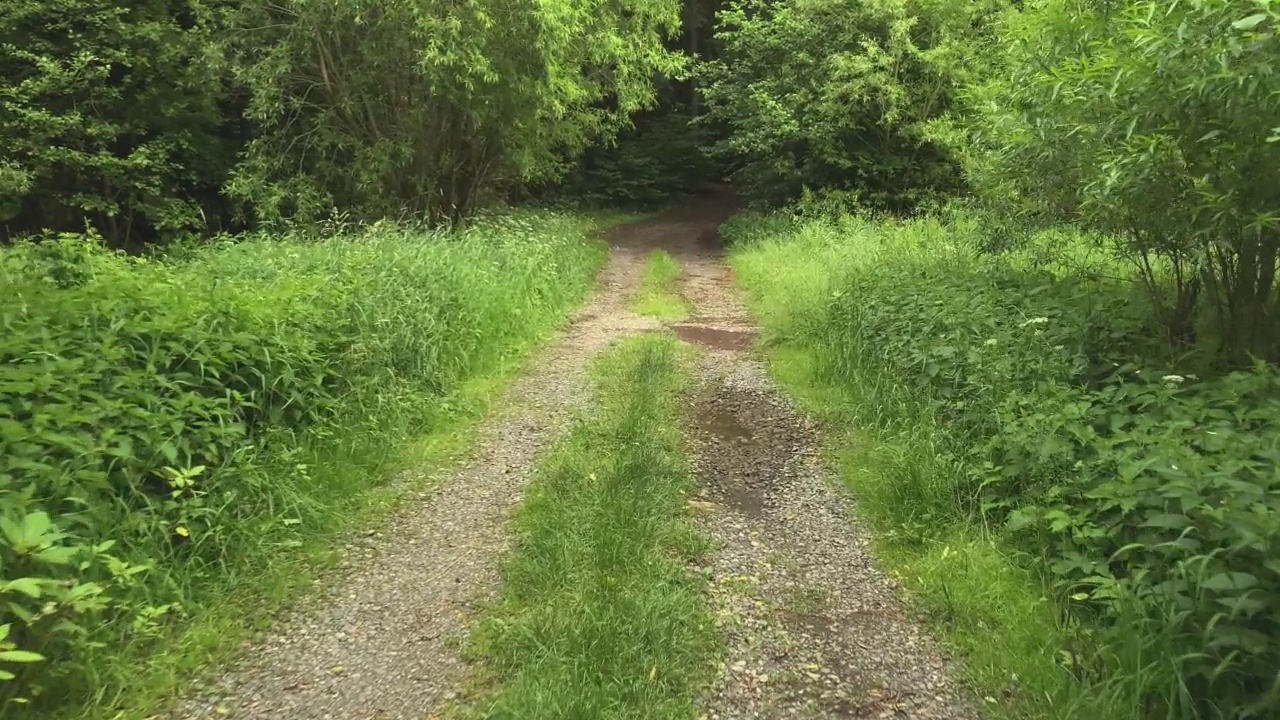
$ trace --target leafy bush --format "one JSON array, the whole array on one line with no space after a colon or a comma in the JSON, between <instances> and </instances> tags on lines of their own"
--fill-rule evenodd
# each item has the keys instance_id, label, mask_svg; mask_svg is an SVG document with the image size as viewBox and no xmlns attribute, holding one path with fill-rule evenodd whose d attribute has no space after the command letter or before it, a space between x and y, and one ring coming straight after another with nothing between
<instances>
[{"instance_id":1,"label":"leafy bush","mask_svg":"<svg viewBox=\"0 0 1280 720\"><path fill-rule=\"evenodd\" d=\"M79 685L113 648L161 633L169 622L217 600L217 584L238 566L267 557L321 527L343 501L377 480L364 473L335 477L307 464L302 448L310 441L342 446L358 437L373 449L399 440L444 417L450 396L468 379L489 372L549 329L583 292L603 254L598 246L583 241L584 223L550 214L491 218L453 237L385 226L313 244L253 238L200 249L181 262L132 258L107 252L77 236L20 245L0 253L0 317L6 342L0 348L0 587L8 648L0 652L6 698L24 695L43 710L100 688Z\"/></svg>"},{"instance_id":2,"label":"leafy bush","mask_svg":"<svg viewBox=\"0 0 1280 720\"><path fill-rule=\"evenodd\" d=\"M969 89L969 132L955 147L967 158L968 176L986 197L1018 214L1054 223L1069 221L1103 233L1140 264L1169 343L1186 348L1207 335L1234 364L1248 366L1250 355L1280 360L1275 279L1280 257L1280 133L1275 119L1280 111L1280 11L1272 3L1247 0L1042 0L1006 14L1004 52L993 54L990 80Z\"/></svg>"},{"instance_id":3,"label":"leafy bush","mask_svg":"<svg viewBox=\"0 0 1280 720\"><path fill-rule=\"evenodd\" d=\"M731 129L726 139L713 146L715 153L742 161L734 179L749 197L770 203L796 199L804 188L850 191L859 203L902 211L961 187L958 168L944 148L928 139L928 123L948 111L952 97L967 75L967 66L980 58L966 51L977 36L986 3L959 3L946 0L871 0L859 3L837 0L742 0L721 11L717 33L721 57L702 66L708 119Z\"/></svg>"},{"instance_id":4,"label":"leafy bush","mask_svg":"<svg viewBox=\"0 0 1280 720\"><path fill-rule=\"evenodd\" d=\"M982 239L934 220L898 224L846 218L840 221L795 223L770 238L743 219L726 229L731 239L745 244L737 263L741 278L764 298L766 328L775 336L811 349L827 383L856 388L858 424L882 427L934 423L942 443L929 473L905 474L867 500L890 518L900 538L940 538L955 525L993 523L1011 546L1030 550L1059 589L1065 612L1084 629L1081 649L1063 648L1073 668L1101 688L1091 697L1075 698L1077 713L1096 712L1105 703L1128 709L1127 717L1261 718L1280 700L1275 638L1280 632L1280 373L1267 366L1205 379L1181 373L1149 338L1155 315L1133 282L1118 281L1109 273L1037 271L1030 251L994 259L975 251Z\"/></svg>"},{"instance_id":5,"label":"leafy bush","mask_svg":"<svg viewBox=\"0 0 1280 720\"><path fill-rule=\"evenodd\" d=\"M80 231L89 223L114 242L161 233L170 234L205 226L202 205L214 201L239 148L236 135L222 127L223 83L210 49L221 29L219 0L186 0L174 3L140 0L104 3L87 0L16 0L0 5L0 201L3 236L46 229Z\"/></svg>"},{"instance_id":6,"label":"leafy bush","mask_svg":"<svg viewBox=\"0 0 1280 720\"><path fill-rule=\"evenodd\" d=\"M627 0L606 5L575 0L546 3L526 0L475 0L461 4L436 0L376 0L370 3L257 1L247 4L239 24L250 29L237 38L238 75L252 95L247 115L260 127L228 189L264 219L322 219L333 209L370 219L409 213L435 220L463 220L501 185L559 177L566 161L596 142L607 139L654 99L654 77L675 71L683 61L662 42L679 24L679 4L671 0Z\"/></svg>"},{"instance_id":7,"label":"leafy bush","mask_svg":"<svg viewBox=\"0 0 1280 720\"><path fill-rule=\"evenodd\" d=\"M83 232L89 226L118 246L215 233L229 227L279 228L290 221L321 222L331 218L461 220L510 187L558 179L584 148L607 142L636 112L654 104L656 80L681 68L684 59L664 44L680 25L680 4L674 0L625 0L605 6L585 1L474 0L462 4L432 0L341 2L190 0L126 0L107 4L85 0L17 0L0 7L0 221L4 239L46 230Z\"/></svg>"}]
</instances>

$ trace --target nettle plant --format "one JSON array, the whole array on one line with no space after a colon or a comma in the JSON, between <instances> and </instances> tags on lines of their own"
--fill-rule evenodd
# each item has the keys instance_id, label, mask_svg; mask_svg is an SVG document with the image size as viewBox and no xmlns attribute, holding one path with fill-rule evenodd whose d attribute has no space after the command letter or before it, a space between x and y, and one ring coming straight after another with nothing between
<instances>
[{"instance_id":1,"label":"nettle plant","mask_svg":"<svg viewBox=\"0 0 1280 720\"><path fill-rule=\"evenodd\" d=\"M10 493L0 500L0 575L6 579L0 586L0 598L5 604L8 621L0 626L0 681L14 681L32 665L44 663L48 658L39 651L73 642L86 636L92 623L118 600L112 591L112 579L127 587L133 576L146 571L147 566L130 564L108 553L116 543L110 540L95 544L82 543L53 522L47 512L29 509L32 504L31 493ZM39 692L45 689L40 681L26 678L23 683L27 689ZM17 697L16 701L25 702L27 698ZM86 579L97 576L101 581ZM37 669L36 678L43 672Z\"/></svg>"},{"instance_id":2,"label":"nettle plant","mask_svg":"<svg viewBox=\"0 0 1280 720\"><path fill-rule=\"evenodd\" d=\"M1250 356L1280 359L1275 283L1280 241L1280 21L1280 5L1270 0L1041 0L1007 15L1008 65L994 80L971 91L972 106L982 108L973 124L987 151L969 165L980 185L1005 196L1014 188L1057 221L1078 222L1113 238L1134 262L1157 305L1170 345L1188 347L1205 335L1236 365L1247 364Z\"/></svg>"}]
</instances>

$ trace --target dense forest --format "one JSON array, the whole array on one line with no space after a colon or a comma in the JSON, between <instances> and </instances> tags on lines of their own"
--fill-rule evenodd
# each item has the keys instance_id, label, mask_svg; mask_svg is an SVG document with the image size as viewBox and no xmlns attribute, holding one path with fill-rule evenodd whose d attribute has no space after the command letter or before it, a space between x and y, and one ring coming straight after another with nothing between
<instances>
[{"instance_id":1,"label":"dense forest","mask_svg":"<svg viewBox=\"0 0 1280 720\"><path fill-rule=\"evenodd\" d=\"M819 410L866 435L855 491L874 525L924 578L917 589L981 659L986 632L1026 641L1017 649L997 643L975 682L1026 698L1011 717L1274 718L1280 705L1280 388L1280 4L1265 0L400 0L9 0L0 4L0 562L0 717L99 717L129 692L138 665L204 614L215 614L287 554L309 552L361 510L341 503L387 469L383 446L472 419L486 390L582 298L605 254L591 234L613 210L651 209L712 182L729 182L749 208L723 227L733 263L762 320L766 345L790 356L794 382L826 397ZM191 669L178 662L150 693L172 693Z\"/></svg>"}]
</instances>

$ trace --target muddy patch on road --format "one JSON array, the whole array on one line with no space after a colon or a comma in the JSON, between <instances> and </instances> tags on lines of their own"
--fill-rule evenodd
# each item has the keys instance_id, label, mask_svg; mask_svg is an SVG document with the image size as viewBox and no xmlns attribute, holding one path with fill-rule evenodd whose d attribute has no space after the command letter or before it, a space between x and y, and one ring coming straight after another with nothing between
<instances>
[{"instance_id":1,"label":"muddy patch on road","mask_svg":"<svg viewBox=\"0 0 1280 720\"><path fill-rule=\"evenodd\" d=\"M768 397L760 393L737 391L722 386L708 385L702 388L691 408L689 424L699 477L703 480L709 498L751 516L760 517L770 505L774 482L782 471L798 438L797 432L781 419Z\"/></svg>"},{"instance_id":2,"label":"muddy patch on road","mask_svg":"<svg viewBox=\"0 0 1280 720\"><path fill-rule=\"evenodd\" d=\"M695 314L694 318L669 326L681 339L700 348L697 392L688 400L688 445L701 493L689 506L700 510L698 523L717 545L705 568L710 602L728 652L702 702L703 720L774 720L896 717L914 720L971 720L974 709L954 682L945 655L896 597L896 584L879 569L869 549L869 535L850 512L849 497L831 479L819 452L819 429L771 382L762 360L751 352L758 334L723 259L718 234L705 226L701 234L672 251L681 265L680 293Z\"/></svg>"},{"instance_id":3,"label":"muddy patch on road","mask_svg":"<svg viewBox=\"0 0 1280 720\"><path fill-rule=\"evenodd\" d=\"M713 349L737 351L749 349L752 345L757 335L753 330L719 328L694 322L685 322L672 325L673 332L682 340L700 346Z\"/></svg>"}]
</instances>

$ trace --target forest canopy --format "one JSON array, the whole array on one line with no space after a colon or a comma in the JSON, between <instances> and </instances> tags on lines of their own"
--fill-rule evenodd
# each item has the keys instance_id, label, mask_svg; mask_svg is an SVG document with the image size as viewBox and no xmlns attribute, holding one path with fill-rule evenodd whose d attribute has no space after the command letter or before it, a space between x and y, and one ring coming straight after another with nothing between
<instances>
[{"instance_id":1,"label":"forest canopy","mask_svg":"<svg viewBox=\"0 0 1280 720\"><path fill-rule=\"evenodd\" d=\"M130 0L107 4L85 0L16 0L0 7L0 212L5 234L93 229L114 244L170 238L180 234L323 220L336 213L354 219L419 217L434 221L459 219L509 185L557 177L581 150L608 138L654 100L654 79L677 74L685 60L663 42L679 30L680 5L673 0L628 0L603 4L584 1L475 0L460 3L431 0L253 0L249 2Z\"/></svg>"}]
</instances>

